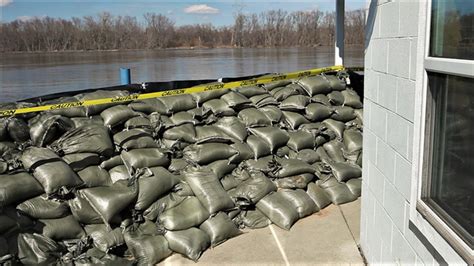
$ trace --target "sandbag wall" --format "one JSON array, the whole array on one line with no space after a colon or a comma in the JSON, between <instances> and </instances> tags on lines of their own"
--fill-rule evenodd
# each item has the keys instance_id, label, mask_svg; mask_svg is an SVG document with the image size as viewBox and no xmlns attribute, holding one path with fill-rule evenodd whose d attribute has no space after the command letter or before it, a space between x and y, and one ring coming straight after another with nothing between
<instances>
[{"instance_id":1,"label":"sandbag wall","mask_svg":"<svg viewBox=\"0 0 474 266\"><path fill-rule=\"evenodd\" d=\"M175 252L196 261L204 251L242 233L242 228L260 228L273 224L287 230L299 219L312 214L329 205L350 202L360 197L362 145L362 104L360 98L344 81L343 72L336 75L322 75L255 86L135 101L124 104L110 104L64 109L0 119L0 262L12 264L88 264L121 263L155 264ZM126 96L127 91L98 91L54 100L43 104Z\"/></svg>"}]
</instances>

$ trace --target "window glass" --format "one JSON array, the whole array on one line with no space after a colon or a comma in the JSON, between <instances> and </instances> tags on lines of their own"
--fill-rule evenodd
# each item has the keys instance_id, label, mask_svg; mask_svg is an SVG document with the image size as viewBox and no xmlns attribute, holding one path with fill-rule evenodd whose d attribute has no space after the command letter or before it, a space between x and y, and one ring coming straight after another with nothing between
<instances>
[{"instance_id":1,"label":"window glass","mask_svg":"<svg viewBox=\"0 0 474 266\"><path fill-rule=\"evenodd\" d=\"M474 60L474 0L432 0L432 7L431 31L430 52L430 56L435 57L441 57Z\"/></svg>"},{"instance_id":2,"label":"window glass","mask_svg":"<svg viewBox=\"0 0 474 266\"><path fill-rule=\"evenodd\" d=\"M438 215L473 248L474 222L474 79L435 73L428 73L430 90L433 96L434 104L434 123L433 134L431 179L423 199L427 202Z\"/></svg>"}]
</instances>

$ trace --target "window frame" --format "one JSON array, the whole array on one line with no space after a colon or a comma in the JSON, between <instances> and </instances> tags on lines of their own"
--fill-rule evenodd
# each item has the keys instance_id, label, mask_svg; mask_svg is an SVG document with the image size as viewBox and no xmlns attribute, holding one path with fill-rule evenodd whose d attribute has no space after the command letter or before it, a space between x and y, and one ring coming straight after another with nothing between
<instances>
[{"instance_id":1,"label":"window frame","mask_svg":"<svg viewBox=\"0 0 474 266\"><path fill-rule=\"evenodd\" d=\"M428 87L428 72L432 72L474 78L474 60L433 57L429 57L431 30L431 13L432 1L420 1L419 32L415 62L422 62L417 65L416 72L415 115L414 125L413 156L411 202L416 204L410 204L410 220L440 254L444 258L453 258L460 257L466 262L472 265L474 261L474 252L465 241L446 224L430 206L423 201L422 197L430 187L433 148L432 143L433 138L434 112L433 97ZM454 259L453 263L459 262Z\"/></svg>"}]
</instances>

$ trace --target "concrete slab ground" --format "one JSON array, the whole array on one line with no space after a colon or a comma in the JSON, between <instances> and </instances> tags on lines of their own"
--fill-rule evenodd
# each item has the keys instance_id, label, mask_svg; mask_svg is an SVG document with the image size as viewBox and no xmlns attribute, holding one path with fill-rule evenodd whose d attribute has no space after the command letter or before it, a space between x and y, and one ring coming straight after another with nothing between
<instances>
[{"instance_id":1,"label":"concrete slab ground","mask_svg":"<svg viewBox=\"0 0 474 266\"><path fill-rule=\"evenodd\" d=\"M252 230L247 230L241 235L229 240L215 248L207 250L202 256L197 263L187 259L178 254L173 254L158 265L278 265L305 265L328 264L340 264L363 265L364 263L358 249L359 240L360 198L353 202L338 206L332 205L313 215L300 220L292 227L290 231L286 231L274 225L262 229Z\"/></svg>"}]
</instances>

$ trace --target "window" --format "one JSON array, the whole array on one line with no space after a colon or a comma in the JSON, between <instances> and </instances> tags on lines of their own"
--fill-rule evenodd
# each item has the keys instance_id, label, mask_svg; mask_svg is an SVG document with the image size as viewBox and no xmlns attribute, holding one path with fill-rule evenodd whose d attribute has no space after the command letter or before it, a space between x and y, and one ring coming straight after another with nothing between
<instances>
[{"instance_id":1,"label":"window","mask_svg":"<svg viewBox=\"0 0 474 266\"><path fill-rule=\"evenodd\" d=\"M433 227L466 261L471 262L473 258L474 238L474 61L474 0L432 0L429 19L429 32L426 50L427 54L424 60L424 68L427 79L425 123L423 145L421 192L416 205L417 209Z\"/></svg>"}]
</instances>

